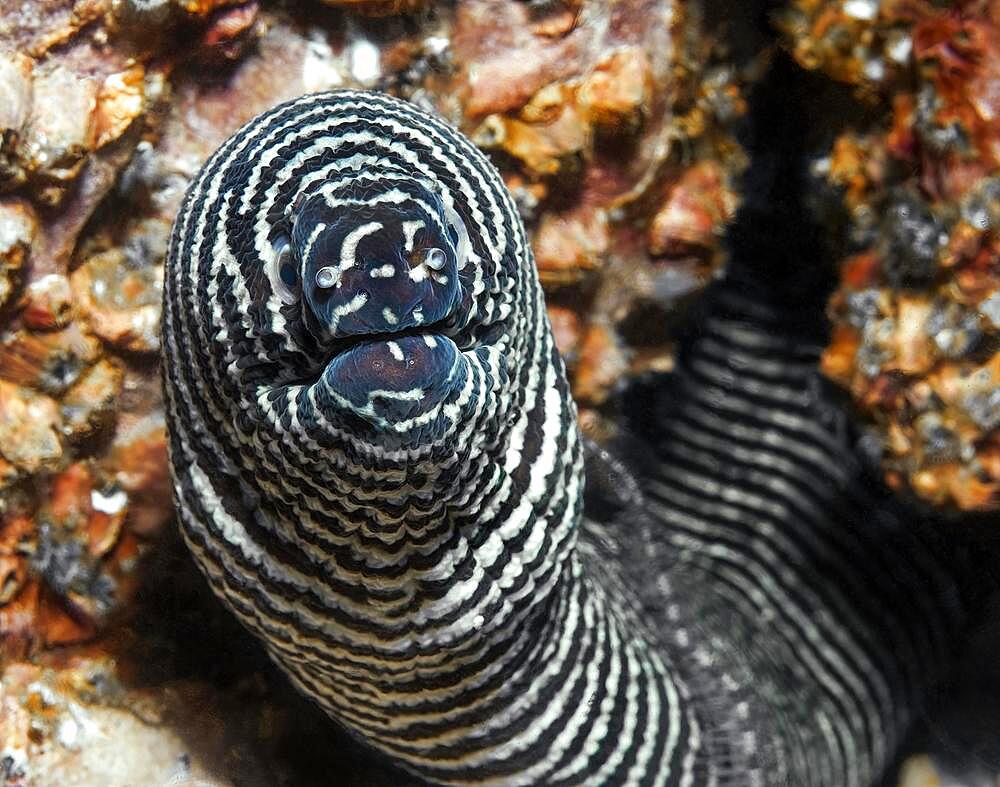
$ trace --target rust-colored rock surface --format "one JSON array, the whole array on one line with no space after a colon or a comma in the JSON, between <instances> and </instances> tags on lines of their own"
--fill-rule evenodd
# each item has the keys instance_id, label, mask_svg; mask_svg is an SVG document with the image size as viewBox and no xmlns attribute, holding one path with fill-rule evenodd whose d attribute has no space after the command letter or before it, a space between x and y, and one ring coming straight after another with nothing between
<instances>
[{"instance_id":1,"label":"rust-colored rock surface","mask_svg":"<svg viewBox=\"0 0 1000 787\"><path fill-rule=\"evenodd\" d=\"M1000 511L1000 311L1000 65L1000 3L989 0L959 2L948 8L929 3L797 2L781 16L790 47L802 64L854 85L867 100L884 112L885 125L865 133L850 132L837 139L821 167L828 180L840 188L851 217L850 233L857 251L842 262L841 286L829 305L836 328L823 362L826 373L848 389L877 434L886 479L892 486L907 488L934 505L969 511Z\"/></svg>"}]
</instances>

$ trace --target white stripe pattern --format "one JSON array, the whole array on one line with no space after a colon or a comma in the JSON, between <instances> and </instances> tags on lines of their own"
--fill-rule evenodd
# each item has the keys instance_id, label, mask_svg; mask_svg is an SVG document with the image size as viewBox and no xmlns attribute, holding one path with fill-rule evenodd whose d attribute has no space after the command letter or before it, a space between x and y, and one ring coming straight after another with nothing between
<instances>
[{"instance_id":1,"label":"white stripe pattern","mask_svg":"<svg viewBox=\"0 0 1000 787\"><path fill-rule=\"evenodd\" d=\"M170 240L164 297L164 378L176 499L184 537L214 589L300 689L367 744L427 782L446 784L722 785L784 783L817 787L866 784L881 769L911 712L915 670L890 674L902 652L922 666L941 655L905 612L886 622L888 642L840 580L855 580L858 545L830 528L826 499L849 484L849 468L826 467L839 446L809 419L797 368L751 329L718 322L685 372L690 386L664 447L664 469L650 484L648 513L631 526L582 520L584 447L522 224L496 170L464 137L441 121L388 96L345 91L301 97L254 119L217 150L190 186ZM340 297L322 326L311 303L279 297L267 273L279 239L316 203L334 218L305 227L298 262L323 271L320 288ZM454 247L449 270L443 248L399 277L394 259L365 263L367 244L388 243L397 233L401 253L414 253L419 233L436 233ZM380 294L411 286L452 287L457 274L459 296L445 319L423 318L427 303L397 303ZM388 330L343 337L339 324L370 303ZM807 575L815 563L830 567L830 583ZM729 356L754 370L745 375L727 365ZM873 578L871 585L893 599L888 583ZM343 284L361 271L365 289ZM808 698L809 708L796 708L793 690Z\"/></svg>"}]
</instances>

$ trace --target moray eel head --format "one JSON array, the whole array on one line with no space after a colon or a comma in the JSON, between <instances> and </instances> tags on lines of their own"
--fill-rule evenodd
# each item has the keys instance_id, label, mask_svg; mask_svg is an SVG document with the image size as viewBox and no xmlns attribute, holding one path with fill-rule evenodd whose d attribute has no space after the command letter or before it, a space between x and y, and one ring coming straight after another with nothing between
<instances>
[{"instance_id":1,"label":"moray eel head","mask_svg":"<svg viewBox=\"0 0 1000 787\"><path fill-rule=\"evenodd\" d=\"M295 308L304 328L324 351L327 362L321 378L324 400L331 410L347 411L381 432L426 437L425 430L411 429L464 385L468 376L467 362L454 339L463 304L470 301L461 274L470 264L470 240L465 224L456 210L445 202L438 186L423 178L391 168L386 172L367 171L357 177L310 184L291 200L271 242L273 254L266 267L271 288L284 305Z\"/></svg>"}]
</instances>

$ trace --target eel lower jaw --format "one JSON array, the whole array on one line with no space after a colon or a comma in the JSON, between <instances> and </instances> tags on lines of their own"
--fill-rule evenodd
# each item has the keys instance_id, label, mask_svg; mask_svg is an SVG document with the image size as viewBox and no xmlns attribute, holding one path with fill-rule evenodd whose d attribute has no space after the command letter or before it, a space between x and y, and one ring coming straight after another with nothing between
<instances>
[{"instance_id":1,"label":"eel lower jaw","mask_svg":"<svg viewBox=\"0 0 1000 787\"><path fill-rule=\"evenodd\" d=\"M355 338L351 345L334 355L325 368L321 380L332 406L361 419L395 444L424 439L442 417L442 405L466 383L467 363L459 347L446 334L408 329L397 333L368 335Z\"/></svg>"}]
</instances>

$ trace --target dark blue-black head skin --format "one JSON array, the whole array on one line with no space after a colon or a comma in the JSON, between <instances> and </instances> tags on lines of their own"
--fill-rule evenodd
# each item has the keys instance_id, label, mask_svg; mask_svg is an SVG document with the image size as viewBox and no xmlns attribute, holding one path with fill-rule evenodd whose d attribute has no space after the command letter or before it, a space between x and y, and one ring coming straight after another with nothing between
<instances>
[{"instance_id":1,"label":"dark blue-black head skin","mask_svg":"<svg viewBox=\"0 0 1000 787\"><path fill-rule=\"evenodd\" d=\"M430 186L415 178L367 180L363 176L346 187L328 190L321 187L297 199L288 216L288 234L277 237L276 244L288 244L276 272L284 285L299 289L304 323L320 344L355 337L390 334L441 322L453 312L462 296L458 270L465 265L464 230L460 221Z\"/></svg>"},{"instance_id":2,"label":"dark blue-black head skin","mask_svg":"<svg viewBox=\"0 0 1000 787\"><path fill-rule=\"evenodd\" d=\"M466 267L469 243L464 223L431 185L421 179L396 171L361 174L347 182L319 183L296 196L272 241L276 253L268 271L272 289L278 295L290 316L298 318L315 341L326 365L323 377L331 405L348 409L372 423L386 427L415 418L454 392L466 379L455 344L446 337L448 322L462 303L463 293L460 271Z\"/></svg>"},{"instance_id":3,"label":"dark blue-black head skin","mask_svg":"<svg viewBox=\"0 0 1000 787\"><path fill-rule=\"evenodd\" d=\"M410 439L423 433L409 425L432 407L442 402L466 383L468 369L454 343L440 336L427 334L418 336L404 335L394 339L374 341L364 339L347 352L337 355L326 367L320 397L338 400L326 404L349 410L383 432L391 432L403 425ZM386 444L395 444L395 439Z\"/></svg>"}]
</instances>

